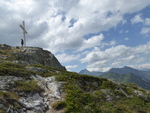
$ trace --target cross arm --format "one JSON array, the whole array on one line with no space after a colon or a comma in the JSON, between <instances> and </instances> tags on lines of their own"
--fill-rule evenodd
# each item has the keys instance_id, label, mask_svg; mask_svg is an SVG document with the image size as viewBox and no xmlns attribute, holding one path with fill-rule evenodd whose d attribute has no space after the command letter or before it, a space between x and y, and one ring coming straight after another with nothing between
<instances>
[{"instance_id":1,"label":"cross arm","mask_svg":"<svg viewBox=\"0 0 150 113\"><path fill-rule=\"evenodd\" d=\"M27 34L27 32L21 24L20 25L20 26L25 33Z\"/></svg>"}]
</instances>

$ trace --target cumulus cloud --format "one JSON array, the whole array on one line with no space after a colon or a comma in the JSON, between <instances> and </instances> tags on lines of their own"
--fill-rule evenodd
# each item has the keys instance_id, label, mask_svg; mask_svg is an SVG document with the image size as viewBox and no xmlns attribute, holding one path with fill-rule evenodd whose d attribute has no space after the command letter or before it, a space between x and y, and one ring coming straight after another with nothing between
<instances>
[{"instance_id":1,"label":"cumulus cloud","mask_svg":"<svg viewBox=\"0 0 150 113\"><path fill-rule=\"evenodd\" d=\"M97 46L102 45L102 40L104 39L104 35L103 34L99 34L101 35L94 36L88 39L84 39L82 44L83 46L79 49L82 50L93 47Z\"/></svg>"},{"instance_id":2,"label":"cumulus cloud","mask_svg":"<svg viewBox=\"0 0 150 113\"><path fill-rule=\"evenodd\" d=\"M71 55L64 53L60 54L56 55L56 56L60 62L65 63L79 59L80 55Z\"/></svg>"},{"instance_id":3,"label":"cumulus cloud","mask_svg":"<svg viewBox=\"0 0 150 113\"><path fill-rule=\"evenodd\" d=\"M101 38L98 38L98 36L92 37L86 40L84 36L91 33L96 33L102 31L104 31L116 26L119 23L124 21L123 16L124 14L139 11L150 3L150 1L146 0L143 1L139 0L126 1L114 0L116 1L108 0L100 0L102 1L94 0L73 0L75 1L67 0L50 0L52 1L46 0L38 0L38 2L34 0L26 0L22 1L16 0L10 0L8 1L4 0L0 0L0 19L1 23L0 30L3 31L0 35L3 39L1 38L0 40L2 43L6 43L12 45L17 45L20 43L19 39L22 35L20 30L18 26L22 20L26 20L26 27L28 32L27 41L27 45L38 46L43 47L50 50L54 53L56 53L60 51L64 51L68 49L81 49L81 50L99 45L94 41L101 41ZM126 4L126 7L123 5ZM87 44L91 44L90 46ZM147 22L148 24L148 19ZM12 28L13 25L13 30Z\"/></svg>"},{"instance_id":4,"label":"cumulus cloud","mask_svg":"<svg viewBox=\"0 0 150 113\"><path fill-rule=\"evenodd\" d=\"M68 66L66 66L66 68L69 72L70 70L71 69L78 67L78 65L72 65L74 66L70 65Z\"/></svg>"},{"instance_id":5,"label":"cumulus cloud","mask_svg":"<svg viewBox=\"0 0 150 113\"><path fill-rule=\"evenodd\" d=\"M145 21L145 25L150 26L150 18L146 18Z\"/></svg>"},{"instance_id":6,"label":"cumulus cloud","mask_svg":"<svg viewBox=\"0 0 150 113\"><path fill-rule=\"evenodd\" d=\"M145 54L149 56L150 50L150 42L148 42L148 43L144 45L140 45L135 47L128 47L124 45L120 45L106 49L107 50L103 51L96 49L96 52L95 49L89 53L87 54L85 58L81 59L82 64L83 63L87 62L88 64L87 68L90 70L98 70L101 71L106 70L105 68L109 65L111 67L119 67L124 65L128 65L132 62L133 63L140 63L144 61L144 58L140 58L143 57L138 55L143 54ZM109 69L108 67L107 69ZM95 69L94 68L95 66Z\"/></svg>"},{"instance_id":7,"label":"cumulus cloud","mask_svg":"<svg viewBox=\"0 0 150 113\"><path fill-rule=\"evenodd\" d=\"M130 67L141 70L150 69L150 63L143 63L145 64L133 65L129 65Z\"/></svg>"},{"instance_id":8,"label":"cumulus cloud","mask_svg":"<svg viewBox=\"0 0 150 113\"><path fill-rule=\"evenodd\" d=\"M146 34L150 33L150 27L143 27L141 31L141 34Z\"/></svg>"},{"instance_id":9,"label":"cumulus cloud","mask_svg":"<svg viewBox=\"0 0 150 113\"><path fill-rule=\"evenodd\" d=\"M150 24L150 18L143 19L141 15L140 14L136 14L138 15L135 15L133 19L131 19L131 23L134 24L138 23L142 23L147 26L149 26Z\"/></svg>"},{"instance_id":10,"label":"cumulus cloud","mask_svg":"<svg viewBox=\"0 0 150 113\"><path fill-rule=\"evenodd\" d=\"M137 15L132 19L131 20L132 24L141 23L145 22L144 21L141 16L142 15Z\"/></svg>"},{"instance_id":11,"label":"cumulus cloud","mask_svg":"<svg viewBox=\"0 0 150 113\"><path fill-rule=\"evenodd\" d=\"M128 41L130 39L126 37L124 40Z\"/></svg>"},{"instance_id":12,"label":"cumulus cloud","mask_svg":"<svg viewBox=\"0 0 150 113\"><path fill-rule=\"evenodd\" d=\"M141 33L141 34L146 35L150 33L150 18L143 19L139 13L138 15L136 15L132 20L131 18L131 22L132 24L141 23L145 26L143 28L142 26Z\"/></svg>"},{"instance_id":13,"label":"cumulus cloud","mask_svg":"<svg viewBox=\"0 0 150 113\"><path fill-rule=\"evenodd\" d=\"M122 56L125 56L123 57L130 55L131 52L132 54L132 51L130 47L126 47L125 45L121 45L113 47L112 47L108 49L107 49L104 51L92 51L88 54L87 55L85 58L81 59L81 61L82 63L87 62L92 63L102 60L112 58L112 59L115 58Z\"/></svg>"}]
</instances>

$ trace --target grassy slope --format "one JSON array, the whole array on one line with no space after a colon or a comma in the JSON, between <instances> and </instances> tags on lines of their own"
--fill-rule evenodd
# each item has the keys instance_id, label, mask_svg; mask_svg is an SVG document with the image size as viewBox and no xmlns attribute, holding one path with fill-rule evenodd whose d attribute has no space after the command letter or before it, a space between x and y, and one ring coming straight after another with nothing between
<instances>
[{"instance_id":1,"label":"grassy slope","mask_svg":"<svg viewBox=\"0 0 150 113\"><path fill-rule=\"evenodd\" d=\"M134 93L134 90L140 90L135 84L123 85L119 85L113 82L106 79L93 77L91 76L83 75L79 75L75 73L69 73L71 74L66 74L57 76L58 80L61 80L66 81L67 79L67 83L65 84L66 94L67 92L66 100L63 102L58 103L57 106L55 105L56 109L57 108L64 106L65 108L65 112L68 113L72 112L75 113L102 113L111 113L119 113L123 112L130 113L128 112L136 113L141 111L145 112L149 111L150 113L150 108L148 107L150 104L150 98L146 99L139 97ZM112 97L114 99L110 102L107 101L108 95ZM120 89L124 90L125 93L124 93L118 89ZM128 99L127 96L124 94L126 94L130 97ZM95 83L96 81L97 85ZM103 92L106 91L106 93Z\"/></svg>"},{"instance_id":2,"label":"grassy slope","mask_svg":"<svg viewBox=\"0 0 150 113\"><path fill-rule=\"evenodd\" d=\"M108 79L111 79L117 82L125 84L131 83L135 83L140 87L144 88L145 89L150 89L150 83L148 81L144 81L141 77L137 76L136 75L131 73L127 74L123 74L111 73L107 73L100 76L101 77Z\"/></svg>"}]
</instances>

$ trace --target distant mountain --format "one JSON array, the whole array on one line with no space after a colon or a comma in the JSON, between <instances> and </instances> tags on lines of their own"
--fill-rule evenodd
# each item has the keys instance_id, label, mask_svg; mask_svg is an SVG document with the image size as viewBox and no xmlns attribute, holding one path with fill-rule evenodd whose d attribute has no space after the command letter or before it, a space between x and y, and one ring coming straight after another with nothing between
<instances>
[{"instance_id":1,"label":"distant mountain","mask_svg":"<svg viewBox=\"0 0 150 113\"><path fill-rule=\"evenodd\" d=\"M109 73L113 73L122 74L126 74L133 73L135 75L142 77L143 79L147 79L150 80L150 72L148 71L142 71L129 67L126 66L122 68L112 68L107 72Z\"/></svg>"},{"instance_id":2,"label":"distant mountain","mask_svg":"<svg viewBox=\"0 0 150 113\"><path fill-rule=\"evenodd\" d=\"M136 75L132 73L125 74L113 73L108 72L107 74L104 74L100 76L100 77L113 80L117 82L125 84L132 83L136 83L138 86L143 88L144 89L150 90L150 81L142 78L141 77Z\"/></svg>"},{"instance_id":3,"label":"distant mountain","mask_svg":"<svg viewBox=\"0 0 150 113\"><path fill-rule=\"evenodd\" d=\"M131 83L136 83L138 86L143 88L146 89L150 90L150 72L148 71L142 71L129 67L126 66L122 68L112 68L107 72L91 72L86 69L83 70L78 73L81 74L85 74L89 75L96 76L109 79L113 79L114 81L126 84Z\"/></svg>"},{"instance_id":4,"label":"distant mountain","mask_svg":"<svg viewBox=\"0 0 150 113\"><path fill-rule=\"evenodd\" d=\"M126 66L122 68L112 68L107 72L103 72L93 71L91 72L86 69L81 70L79 73L80 74L85 74L94 76L98 76L106 73L112 73L123 74L127 74L132 73L145 79L146 79L150 80L150 71L143 71L139 70Z\"/></svg>"},{"instance_id":5,"label":"distant mountain","mask_svg":"<svg viewBox=\"0 0 150 113\"><path fill-rule=\"evenodd\" d=\"M85 74L89 75L91 72L86 69L84 69L80 71L79 74Z\"/></svg>"},{"instance_id":6,"label":"distant mountain","mask_svg":"<svg viewBox=\"0 0 150 113\"><path fill-rule=\"evenodd\" d=\"M100 72L94 71L91 72L86 69L84 69L80 71L79 74L84 74L88 75L97 76L104 74L104 72Z\"/></svg>"},{"instance_id":7,"label":"distant mountain","mask_svg":"<svg viewBox=\"0 0 150 113\"><path fill-rule=\"evenodd\" d=\"M145 71L150 72L150 69L143 69L140 71Z\"/></svg>"},{"instance_id":8,"label":"distant mountain","mask_svg":"<svg viewBox=\"0 0 150 113\"><path fill-rule=\"evenodd\" d=\"M130 67L124 66L126 67L120 68L111 68L108 72L116 73L121 74L125 74L132 73L136 74L141 75L141 71L134 69Z\"/></svg>"}]
</instances>

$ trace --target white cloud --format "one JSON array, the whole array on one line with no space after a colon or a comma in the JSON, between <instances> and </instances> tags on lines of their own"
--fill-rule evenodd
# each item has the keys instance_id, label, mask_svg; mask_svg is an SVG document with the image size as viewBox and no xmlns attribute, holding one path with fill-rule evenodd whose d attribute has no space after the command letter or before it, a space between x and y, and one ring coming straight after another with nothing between
<instances>
[{"instance_id":1,"label":"white cloud","mask_svg":"<svg viewBox=\"0 0 150 113\"><path fill-rule=\"evenodd\" d=\"M99 34L101 35L94 36L86 40L85 38L82 44L83 46L79 49L82 50L93 47L97 46L102 45L102 40L104 39L104 35L103 34Z\"/></svg>"},{"instance_id":2,"label":"white cloud","mask_svg":"<svg viewBox=\"0 0 150 113\"><path fill-rule=\"evenodd\" d=\"M143 27L141 31L141 34L146 34L150 33L150 27Z\"/></svg>"},{"instance_id":3,"label":"white cloud","mask_svg":"<svg viewBox=\"0 0 150 113\"><path fill-rule=\"evenodd\" d=\"M131 20L132 24L141 23L145 26L143 28L142 26L141 33L141 34L146 35L150 33L150 18L143 19L141 16L142 15L137 14L139 15L137 15L132 19Z\"/></svg>"},{"instance_id":4,"label":"white cloud","mask_svg":"<svg viewBox=\"0 0 150 113\"><path fill-rule=\"evenodd\" d=\"M131 67L137 69L142 70L145 69L143 70L147 69L150 69L150 63L143 63L145 64L133 65L128 65Z\"/></svg>"},{"instance_id":5,"label":"white cloud","mask_svg":"<svg viewBox=\"0 0 150 113\"><path fill-rule=\"evenodd\" d=\"M77 65L72 65L74 66L70 65L69 66L65 66L68 71L70 71L70 69L73 69L79 66Z\"/></svg>"},{"instance_id":6,"label":"white cloud","mask_svg":"<svg viewBox=\"0 0 150 113\"><path fill-rule=\"evenodd\" d=\"M97 35L97 38L92 37L87 40L82 37L89 34L107 30L113 27L117 26L117 24L124 21L123 16L124 14L138 11L150 4L150 1L146 0L143 1L139 0L126 1L114 0L116 1L108 0L100 0L102 1L94 0L73 0L75 1L67 0L50 0L52 1L46 0L37 0L39 1L31 0L26 0L22 1L16 0L10 0L8 1L4 0L0 0L0 20L2 24L0 27L1 32L0 36L5 38L0 38L0 42L5 43L12 45L20 45L20 37L22 37L21 31L18 26L22 20L26 20L26 26L28 33L27 45L38 46L46 48L55 53L69 49L84 49L96 46L99 44L95 41L102 41ZM71 20L75 20L72 24ZM84 45L86 44L93 44L91 45ZM13 30L11 27L9 26L13 26ZM126 4L126 7L123 6Z\"/></svg>"},{"instance_id":7,"label":"white cloud","mask_svg":"<svg viewBox=\"0 0 150 113\"><path fill-rule=\"evenodd\" d=\"M147 59L141 58L143 57L139 54L142 54L149 55L150 53L150 42L146 43L148 44L141 45L134 47L128 47L124 45L120 45L106 49L107 50L103 51L97 49L96 51L94 50L90 52L86 55L86 57L81 59L81 63L83 63L87 62L88 64L87 68L90 70L97 70L101 71L105 69L102 68L106 68L110 66L114 67L118 67L126 65L128 65L132 62L133 63L140 63L146 60Z\"/></svg>"},{"instance_id":8,"label":"white cloud","mask_svg":"<svg viewBox=\"0 0 150 113\"><path fill-rule=\"evenodd\" d=\"M81 59L81 61L82 63L87 62L91 63L99 61L106 59L113 58L111 59L118 57L125 56L123 57L130 55L131 51L132 52L130 47L126 47L125 45L120 45L118 46L112 47L108 49L107 49L104 51L92 51L88 54L87 55L85 58Z\"/></svg>"},{"instance_id":9,"label":"white cloud","mask_svg":"<svg viewBox=\"0 0 150 113\"><path fill-rule=\"evenodd\" d=\"M145 21L145 25L150 26L150 18L146 18Z\"/></svg>"},{"instance_id":10,"label":"white cloud","mask_svg":"<svg viewBox=\"0 0 150 113\"><path fill-rule=\"evenodd\" d=\"M130 39L126 37L124 40L128 41Z\"/></svg>"},{"instance_id":11,"label":"white cloud","mask_svg":"<svg viewBox=\"0 0 150 113\"><path fill-rule=\"evenodd\" d=\"M119 32L120 34L124 33L128 33L130 31L126 30L127 31L123 30L120 30Z\"/></svg>"},{"instance_id":12,"label":"white cloud","mask_svg":"<svg viewBox=\"0 0 150 113\"><path fill-rule=\"evenodd\" d=\"M145 22L144 21L141 16L142 15L137 15L132 19L131 20L132 24L141 23Z\"/></svg>"},{"instance_id":13,"label":"white cloud","mask_svg":"<svg viewBox=\"0 0 150 113\"><path fill-rule=\"evenodd\" d=\"M110 67L105 67L101 68L97 67L88 67L86 68L90 71L93 71L106 72L110 70L112 68Z\"/></svg>"},{"instance_id":14,"label":"white cloud","mask_svg":"<svg viewBox=\"0 0 150 113\"><path fill-rule=\"evenodd\" d=\"M126 30L125 33L128 33L130 31Z\"/></svg>"},{"instance_id":15,"label":"white cloud","mask_svg":"<svg viewBox=\"0 0 150 113\"><path fill-rule=\"evenodd\" d=\"M147 44L136 46L138 47L133 47L132 50L133 48L133 53L138 54L142 54L140 53L145 54L150 54L150 42L145 43Z\"/></svg>"},{"instance_id":16,"label":"white cloud","mask_svg":"<svg viewBox=\"0 0 150 113\"><path fill-rule=\"evenodd\" d=\"M64 53L60 54L56 55L56 56L60 62L65 63L76 60L80 58L80 55L71 55Z\"/></svg>"}]
</instances>

